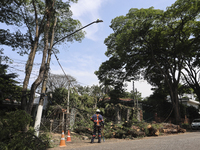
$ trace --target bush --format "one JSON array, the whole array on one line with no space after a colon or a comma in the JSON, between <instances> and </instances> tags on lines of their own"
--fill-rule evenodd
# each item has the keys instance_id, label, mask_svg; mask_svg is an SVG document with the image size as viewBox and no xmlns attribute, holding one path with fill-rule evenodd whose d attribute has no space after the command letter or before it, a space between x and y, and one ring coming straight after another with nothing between
<instances>
[{"instance_id":1,"label":"bush","mask_svg":"<svg viewBox=\"0 0 200 150\"><path fill-rule=\"evenodd\" d=\"M49 139L47 134L45 133L40 135L40 137L37 137L34 135L35 131L33 128L30 128L27 132L23 132L24 127L29 124L31 120L31 116L26 113L25 111L21 110L15 110L17 111L5 112L0 112L0 149L3 150L45 150L48 146L49 148Z\"/></svg>"}]
</instances>

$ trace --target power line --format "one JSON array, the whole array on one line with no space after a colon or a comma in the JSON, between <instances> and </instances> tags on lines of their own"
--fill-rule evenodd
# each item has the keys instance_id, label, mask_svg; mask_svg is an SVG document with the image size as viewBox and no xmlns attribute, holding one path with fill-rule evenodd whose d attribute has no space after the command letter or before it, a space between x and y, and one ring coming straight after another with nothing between
<instances>
[{"instance_id":1,"label":"power line","mask_svg":"<svg viewBox=\"0 0 200 150\"><path fill-rule=\"evenodd\" d=\"M60 63L58 58L54 51L52 50L55 56L58 63L66 77L69 83L70 84L71 84L74 90L78 93L77 90L76 90L71 82L71 81L67 76L63 68Z\"/></svg>"},{"instance_id":2,"label":"power line","mask_svg":"<svg viewBox=\"0 0 200 150\"><path fill-rule=\"evenodd\" d=\"M11 68L18 71L25 73L25 71L23 70L18 69L14 67L8 66ZM37 74L33 73L30 74L32 75L36 75L37 77ZM8 68L8 71L9 69L12 73L12 70ZM39 72L37 71L31 71L34 72Z\"/></svg>"},{"instance_id":3,"label":"power line","mask_svg":"<svg viewBox=\"0 0 200 150\"><path fill-rule=\"evenodd\" d=\"M17 60L14 62L17 63L26 64L27 61L26 60L22 60L9 57L10 58L13 60ZM33 63L33 65L41 65L41 63ZM16 62L19 61L21 62Z\"/></svg>"}]
</instances>

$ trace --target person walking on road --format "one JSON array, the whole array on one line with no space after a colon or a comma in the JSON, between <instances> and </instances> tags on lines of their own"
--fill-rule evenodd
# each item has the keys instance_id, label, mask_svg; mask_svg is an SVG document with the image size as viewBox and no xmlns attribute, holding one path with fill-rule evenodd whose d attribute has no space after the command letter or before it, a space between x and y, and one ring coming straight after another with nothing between
<instances>
[{"instance_id":1,"label":"person walking on road","mask_svg":"<svg viewBox=\"0 0 200 150\"><path fill-rule=\"evenodd\" d=\"M90 120L94 122L94 126L93 135L91 141L91 143L93 143L96 135L96 131L98 131L98 143L101 143L101 127L104 126L104 121L102 115L101 116L100 111L98 108L96 111L96 115L95 113L91 118L92 119Z\"/></svg>"}]
</instances>

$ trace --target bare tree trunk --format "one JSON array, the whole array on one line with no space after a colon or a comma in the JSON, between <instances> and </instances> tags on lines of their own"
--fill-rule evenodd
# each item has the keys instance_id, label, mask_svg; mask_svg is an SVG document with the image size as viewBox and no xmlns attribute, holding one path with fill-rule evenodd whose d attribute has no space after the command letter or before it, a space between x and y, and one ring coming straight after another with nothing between
<instances>
[{"instance_id":1,"label":"bare tree trunk","mask_svg":"<svg viewBox=\"0 0 200 150\"><path fill-rule=\"evenodd\" d=\"M171 95L170 95L172 103L175 116L175 122L178 126L181 122L180 123L181 120L180 111L179 104L178 93L177 95L178 91L177 93L178 89L178 87L173 87L169 88L172 89L170 91Z\"/></svg>"},{"instance_id":2,"label":"bare tree trunk","mask_svg":"<svg viewBox=\"0 0 200 150\"><path fill-rule=\"evenodd\" d=\"M31 88L29 102L27 106L27 113L31 114L32 109L33 105L33 103L35 96L35 92L37 88L42 81L45 70L45 64L43 65L41 65L40 70L39 76L38 77L32 85ZM44 59L47 57L45 56L44 55L48 55L46 54L44 54L46 52L47 53L47 51L44 50L43 52L43 60Z\"/></svg>"},{"instance_id":3,"label":"bare tree trunk","mask_svg":"<svg viewBox=\"0 0 200 150\"><path fill-rule=\"evenodd\" d=\"M45 64L46 64L47 53L48 49L48 35L50 27L50 21L51 9L53 8L54 2L52 3L48 3L46 0L46 4L47 20L45 28L45 32L44 39L45 46L43 52L42 62L40 68L39 74L37 78L33 84L32 83L31 89L29 102L27 107L27 111L30 115L32 110L33 104L33 103L35 96L35 92L37 88L41 83L43 79L46 68Z\"/></svg>"},{"instance_id":4,"label":"bare tree trunk","mask_svg":"<svg viewBox=\"0 0 200 150\"><path fill-rule=\"evenodd\" d=\"M32 38L31 33L29 33L30 35L30 41L32 41L31 45L32 45L31 51L28 58L26 65L25 72L25 78L23 84L22 92L21 107L24 110L26 110L27 101L26 96L27 98L26 94L27 96L27 90L28 86L31 73L32 72L33 64L36 52L38 46L39 36L40 35L39 30L38 20L37 16L37 12L36 8L35 3L33 0L32 3L34 8L35 14L35 21L36 25L35 32L35 38L33 41ZM29 32L31 32L30 30Z\"/></svg>"},{"instance_id":5,"label":"bare tree trunk","mask_svg":"<svg viewBox=\"0 0 200 150\"><path fill-rule=\"evenodd\" d=\"M25 78L23 84L22 93L21 106L23 110L26 110L27 101L26 96L28 94L27 91L28 86L31 73L32 72L33 64L36 52L38 43L38 38L37 36L39 35L36 35L34 46L32 48L27 61L25 71ZM38 30L37 28L36 30ZM37 31L36 32L37 34Z\"/></svg>"},{"instance_id":6,"label":"bare tree trunk","mask_svg":"<svg viewBox=\"0 0 200 150\"><path fill-rule=\"evenodd\" d=\"M26 97L28 93L27 92L28 85L30 77L30 76L32 69L32 65L28 65L30 64L30 60L31 61L35 58L33 58L35 56L32 56L32 57L30 55L33 55L31 54L29 54L29 56L30 58L31 57L31 58L28 59L28 61L26 65L26 73L25 78L23 84L22 92L21 107L23 110L26 110L27 101ZM35 47L34 49L36 49Z\"/></svg>"},{"instance_id":7,"label":"bare tree trunk","mask_svg":"<svg viewBox=\"0 0 200 150\"><path fill-rule=\"evenodd\" d=\"M180 111L179 100L177 96L175 94L175 101L176 103L175 108L175 112L176 124L179 125L181 124L181 118Z\"/></svg>"}]
</instances>

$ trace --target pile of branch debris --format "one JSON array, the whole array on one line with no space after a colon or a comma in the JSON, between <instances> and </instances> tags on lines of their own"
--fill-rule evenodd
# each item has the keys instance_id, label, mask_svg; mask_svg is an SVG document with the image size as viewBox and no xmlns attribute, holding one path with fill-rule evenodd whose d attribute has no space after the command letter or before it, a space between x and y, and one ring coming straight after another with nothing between
<instances>
[{"instance_id":1,"label":"pile of branch debris","mask_svg":"<svg viewBox=\"0 0 200 150\"><path fill-rule=\"evenodd\" d=\"M146 124L148 123L142 124L141 123L137 125L126 126L126 124L120 125L115 125L113 124L107 125L103 128L102 129L103 134L105 138L123 138L123 139L127 138L131 139L140 137L151 136L157 136L165 134L183 133L186 132L186 129L180 128L180 126L169 123L156 123ZM85 127L79 127L74 130L75 132L76 133L82 136L86 136L90 138L92 134L93 130L93 129Z\"/></svg>"},{"instance_id":2,"label":"pile of branch debris","mask_svg":"<svg viewBox=\"0 0 200 150\"><path fill-rule=\"evenodd\" d=\"M150 124L147 126L148 132L149 130L149 135L152 136L157 136L161 134L159 133L168 134L181 133L185 133L186 131L187 130L182 128L178 125L176 125L169 123L162 123L158 125L160 126L159 127L155 127L155 124Z\"/></svg>"}]
</instances>

